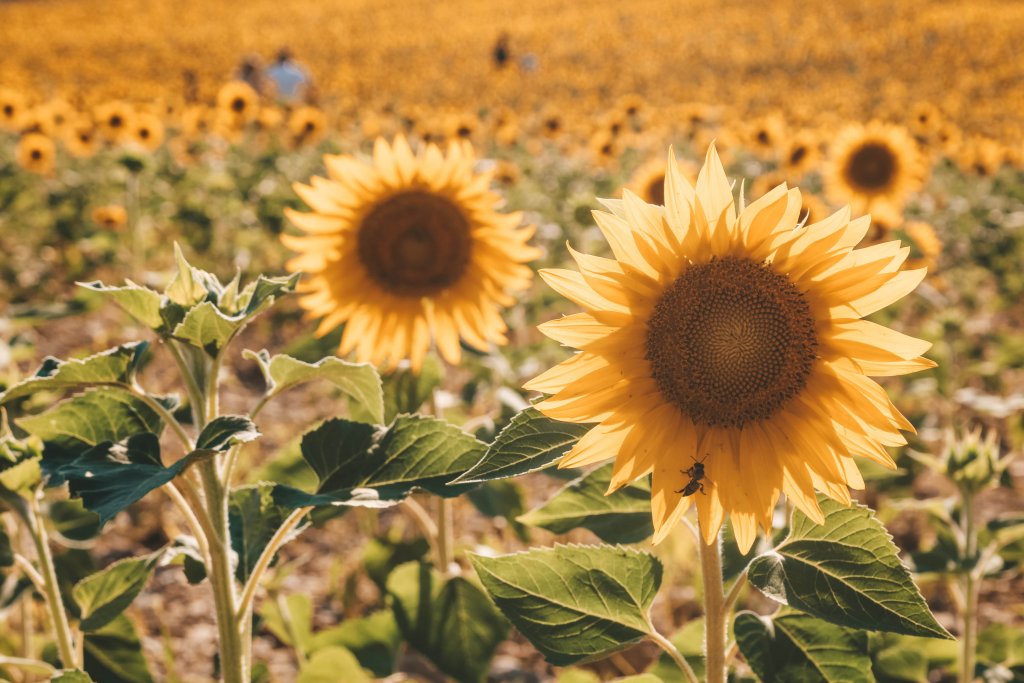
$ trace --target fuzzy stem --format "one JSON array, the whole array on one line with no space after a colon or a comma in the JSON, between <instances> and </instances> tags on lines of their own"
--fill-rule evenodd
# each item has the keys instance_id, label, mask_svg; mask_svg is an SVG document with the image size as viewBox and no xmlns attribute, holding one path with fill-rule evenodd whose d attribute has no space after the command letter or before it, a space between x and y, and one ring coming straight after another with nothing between
<instances>
[{"instance_id":1,"label":"fuzzy stem","mask_svg":"<svg viewBox=\"0 0 1024 683\"><path fill-rule=\"evenodd\" d=\"M725 654L726 636L726 605L723 593L723 578L722 573L720 540L716 537L711 544L706 544L702 539L698 541L702 570L704 589L706 683L725 683L726 679Z\"/></svg>"},{"instance_id":2,"label":"fuzzy stem","mask_svg":"<svg viewBox=\"0 0 1024 683\"><path fill-rule=\"evenodd\" d=\"M699 680L694 671L685 658L671 641L656 630L651 625L649 636L650 639L660 647L663 651L669 655L684 674L689 683L699 683Z\"/></svg>"},{"instance_id":3,"label":"fuzzy stem","mask_svg":"<svg viewBox=\"0 0 1024 683\"><path fill-rule=\"evenodd\" d=\"M963 633L961 640L961 662L960 683L970 683L975 680L974 672L975 668L977 632L977 611L982 568L972 564L963 576L963 589L965 603L962 615ZM977 562L977 533L975 519L974 498L972 494L965 492L963 496L963 528L965 544L964 557L970 562Z\"/></svg>"},{"instance_id":4,"label":"fuzzy stem","mask_svg":"<svg viewBox=\"0 0 1024 683\"><path fill-rule=\"evenodd\" d=\"M79 664L76 659L71 629L61 598L52 554L49 547L49 541L37 498L33 496L29 506L29 529L35 548L39 565L38 580L43 581L43 591L56 641L59 656L65 668L76 668Z\"/></svg>"}]
</instances>

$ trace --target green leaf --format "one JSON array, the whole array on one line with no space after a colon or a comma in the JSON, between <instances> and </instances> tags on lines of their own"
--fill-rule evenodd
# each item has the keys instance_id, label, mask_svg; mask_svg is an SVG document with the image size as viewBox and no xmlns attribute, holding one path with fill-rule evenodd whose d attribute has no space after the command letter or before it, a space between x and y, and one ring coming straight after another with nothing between
<instances>
[{"instance_id":1,"label":"green leaf","mask_svg":"<svg viewBox=\"0 0 1024 683\"><path fill-rule=\"evenodd\" d=\"M208 294L208 285L215 280L212 275L190 265L185 258L179 245L175 243L175 258L178 268L174 277L165 290L165 295L173 302L185 307L191 307L207 298Z\"/></svg>"},{"instance_id":2,"label":"green leaf","mask_svg":"<svg viewBox=\"0 0 1024 683\"><path fill-rule=\"evenodd\" d=\"M152 683L152 677L149 671L135 627L127 617L121 615L99 630L85 634L84 647L84 668L94 680L103 683Z\"/></svg>"},{"instance_id":3,"label":"green leaf","mask_svg":"<svg viewBox=\"0 0 1024 683\"><path fill-rule=\"evenodd\" d=\"M182 565L185 576L190 585L196 585L202 582L207 576L203 557L196 539L188 535L180 535L167 547L160 562L161 566L176 564Z\"/></svg>"},{"instance_id":4,"label":"green leaf","mask_svg":"<svg viewBox=\"0 0 1024 683\"><path fill-rule=\"evenodd\" d=\"M308 595L297 593L279 597L276 601L267 600L262 603L261 612L265 626L284 644L295 648L304 656L311 651L313 612L312 600Z\"/></svg>"},{"instance_id":5,"label":"green leaf","mask_svg":"<svg viewBox=\"0 0 1024 683\"><path fill-rule=\"evenodd\" d=\"M181 322L173 329L172 336L206 352L211 357L217 356L220 352L242 328L246 320L244 316L229 316L221 312L212 302L206 301L188 310Z\"/></svg>"},{"instance_id":6,"label":"green leaf","mask_svg":"<svg viewBox=\"0 0 1024 683\"><path fill-rule=\"evenodd\" d=\"M137 558L130 558L118 561L78 582L73 588L72 595L80 610L81 621L80 628L87 632L95 632L110 623L127 608L141 591L162 555L162 550L150 555Z\"/></svg>"},{"instance_id":7,"label":"green leaf","mask_svg":"<svg viewBox=\"0 0 1024 683\"><path fill-rule=\"evenodd\" d=\"M65 500L55 500L49 503L48 514L59 540L63 539L72 543L81 543L92 539L99 535L102 525L97 514L85 508L80 499L69 499Z\"/></svg>"},{"instance_id":8,"label":"green leaf","mask_svg":"<svg viewBox=\"0 0 1024 683\"><path fill-rule=\"evenodd\" d=\"M372 672L374 676L383 678L393 673L401 638L393 611L389 609L375 612L367 616L356 619L348 619L337 626L314 634L310 643L310 651L316 652L325 647L332 646L341 646L352 652L356 657L362 667Z\"/></svg>"},{"instance_id":9,"label":"green leaf","mask_svg":"<svg viewBox=\"0 0 1024 683\"><path fill-rule=\"evenodd\" d=\"M515 415L511 421L498 435L479 462L457 480L461 483L471 483L516 476L547 467L564 455L592 426L555 421L541 414L536 408L530 407Z\"/></svg>"},{"instance_id":10,"label":"green leaf","mask_svg":"<svg viewBox=\"0 0 1024 683\"><path fill-rule=\"evenodd\" d=\"M310 381L320 379L330 382L364 409L373 423L378 424L384 422L384 412L382 380L372 365L351 363L332 356L326 357L315 363L307 363L283 354L271 357L265 349L257 353L246 350L242 356L258 362L266 383L266 397L272 398L291 388Z\"/></svg>"},{"instance_id":11,"label":"green leaf","mask_svg":"<svg viewBox=\"0 0 1024 683\"><path fill-rule=\"evenodd\" d=\"M35 495L35 489L43 477L40 466L40 458L36 456L26 457L15 464L0 470L0 497L6 497L6 495L15 495L25 499Z\"/></svg>"},{"instance_id":12,"label":"green leaf","mask_svg":"<svg viewBox=\"0 0 1024 683\"><path fill-rule=\"evenodd\" d=\"M427 355L418 375L408 368L400 369L383 377L385 409L384 422L391 422L400 414L417 412L424 403L432 397L434 390L440 386L442 378L442 367L433 355Z\"/></svg>"},{"instance_id":13,"label":"green leaf","mask_svg":"<svg viewBox=\"0 0 1024 683\"><path fill-rule=\"evenodd\" d=\"M477 683L484 679L496 648L507 637L508 625L481 590L462 577L445 578L426 563L412 562L398 567L388 579L387 594L400 630L410 645L426 656L444 673L462 683Z\"/></svg>"},{"instance_id":14,"label":"green leaf","mask_svg":"<svg viewBox=\"0 0 1024 683\"><path fill-rule=\"evenodd\" d=\"M1002 665L1009 667L1018 666L1024 663L1024 631L1018 626L1014 626L998 623L992 623L985 627L978 635L977 659L981 662L990 666Z\"/></svg>"},{"instance_id":15,"label":"green leaf","mask_svg":"<svg viewBox=\"0 0 1024 683\"><path fill-rule=\"evenodd\" d=\"M494 480L485 482L468 492L467 497L481 514L496 520L498 525L508 524L519 538L524 541L529 540L529 531L518 519L525 512L526 496L523 487L517 482L510 480Z\"/></svg>"},{"instance_id":16,"label":"green leaf","mask_svg":"<svg viewBox=\"0 0 1024 683\"><path fill-rule=\"evenodd\" d=\"M605 495L611 481L613 465L609 464L601 467L572 481L542 505L519 517L520 522L561 534L577 528L587 528L607 543L637 543L649 537L653 532L650 502L650 483L645 479L624 487L609 495Z\"/></svg>"},{"instance_id":17,"label":"green leaf","mask_svg":"<svg viewBox=\"0 0 1024 683\"><path fill-rule=\"evenodd\" d=\"M687 621L684 627L671 636L670 640L691 666L699 679L703 679L705 672L705 664L703 652L704 632L704 617L697 617ZM665 683L687 683L684 673L670 656L666 653L662 652L652 665L646 672L656 676Z\"/></svg>"},{"instance_id":18,"label":"green leaf","mask_svg":"<svg viewBox=\"0 0 1024 683\"><path fill-rule=\"evenodd\" d=\"M482 443L449 423L433 418L421 416L399 416L390 427L385 428L339 419L329 420L305 435L301 445L303 457L318 476L319 483L315 495L280 485L275 491L275 500L289 507L332 505L350 505L372 507L384 507L400 501L417 488L445 497L456 496L465 491L464 486L450 486L446 484L478 459L484 448Z\"/></svg>"},{"instance_id":19,"label":"green leaf","mask_svg":"<svg viewBox=\"0 0 1024 683\"><path fill-rule=\"evenodd\" d=\"M231 492L229 502L229 524L232 546L238 558L235 574L239 581L244 583L250 575L264 549L289 514L289 510L274 503L272 493L274 484L261 483L257 485L238 488ZM292 538L300 532L300 528L292 532Z\"/></svg>"},{"instance_id":20,"label":"green leaf","mask_svg":"<svg viewBox=\"0 0 1024 683\"><path fill-rule=\"evenodd\" d=\"M761 617L751 612L741 612L735 617L734 626L736 641L747 662L763 683L875 683L871 671L871 662L867 652L867 636L864 632L831 624L807 615L789 611L770 617Z\"/></svg>"},{"instance_id":21,"label":"green leaf","mask_svg":"<svg viewBox=\"0 0 1024 683\"><path fill-rule=\"evenodd\" d=\"M148 342L136 342L116 347L80 360L74 359L63 361L50 357L46 358L34 376L13 385L0 395L0 405L17 398L41 391L70 391L89 387L114 385L125 386L130 384L142 356L148 348Z\"/></svg>"},{"instance_id":22,"label":"green leaf","mask_svg":"<svg viewBox=\"0 0 1024 683\"><path fill-rule=\"evenodd\" d=\"M87 283L77 283L82 287L91 291L100 293L111 299L137 321L155 331L160 330L164 327L164 319L160 312L163 306L163 297L157 292L127 280L125 286L108 286L99 281Z\"/></svg>"},{"instance_id":23,"label":"green leaf","mask_svg":"<svg viewBox=\"0 0 1024 683\"><path fill-rule=\"evenodd\" d=\"M847 507L819 495L819 503L825 515L825 524L819 525L798 511L794 511L788 537L773 550L754 559L750 565L748 575L751 584L773 599L840 626L940 638L953 638L935 620L899 558L890 536L868 508L858 505Z\"/></svg>"},{"instance_id":24,"label":"green leaf","mask_svg":"<svg viewBox=\"0 0 1024 683\"><path fill-rule=\"evenodd\" d=\"M421 537L405 540L393 534L382 538L371 538L365 547L363 558L364 567L367 574L382 591L386 588L387 580L391 572L397 567L406 563L424 558L429 551L430 547L428 541Z\"/></svg>"},{"instance_id":25,"label":"green leaf","mask_svg":"<svg viewBox=\"0 0 1024 683\"><path fill-rule=\"evenodd\" d=\"M871 653L873 674L879 683L916 683L927 680L929 668L926 654L920 649L914 646L917 639L906 636L885 634L886 637L891 637L893 641ZM872 634L869 638L869 651L882 634Z\"/></svg>"},{"instance_id":26,"label":"green leaf","mask_svg":"<svg viewBox=\"0 0 1024 683\"><path fill-rule=\"evenodd\" d=\"M160 433L162 426L160 416L142 401L119 390L94 389L82 395L62 401L46 412L16 420L19 427L43 440L45 444L42 463L43 469L50 477L48 484L52 486L63 482L63 469L79 456L100 444L120 441L140 433Z\"/></svg>"},{"instance_id":27,"label":"green leaf","mask_svg":"<svg viewBox=\"0 0 1024 683\"><path fill-rule=\"evenodd\" d=\"M130 437L124 441L116 444L105 442L87 451L72 462L62 467L59 472L68 481L71 495L81 498L84 506L98 515L101 524L105 524L119 512L143 497L149 492L173 480L191 461L190 457L182 458L166 468L161 462L159 439L153 433L142 433Z\"/></svg>"},{"instance_id":28,"label":"green leaf","mask_svg":"<svg viewBox=\"0 0 1024 683\"><path fill-rule=\"evenodd\" d=\"M208 423L201 431L196 442L196 450L215 452L224 452L230 449L232 445L253 441L261 435L252 420L247 417L232 415L218 417Z\"/></svg>"},{"instance_id":29,"label":"green leaf","mask_svg":"<svg viewBox=\"0 0 1024 683\"><path fill-rule=\"evenodd\" d=\"M662 579L662 564L651 555L624 547L557 545L549 549L541 549L495 557L471 555L470 559L487 592L510 621L553 664L561 666L607 655L636 643L651 633L648 612Z\"/></svg>"},{"instance_id":30,"label":"green leaf","mask_svg":"<svg viewBox=\"0 0 1024 683\"><path fill-rule=\"evenodd\" d=\"M279 296L293 292L301 276L300 272L291 275L278 277L267 277L262 274L258 276L257 280L249 284L239 295L235 307L242 311L246 317L251 318L272 304Z\"/></svg>"},{"instance_id":31,"label":"green leaf","mask_svg":"<svg viewBox=\"0 0 1024 683\"><path fill-rule=\"evenodd\" d=\"M614 679L612 683L665 683L660 678L652 674L638 674Z\"/></svg>"},{"instance_id":32,"label":"green leaf","mask_svg":"<svg viewBox=\"0 0 1024 683\"><path fill-rule=\"evenodd\" d=\"M343 647L337 646L330 646L314 653L312 657L303 665L296 679L296 683L334 683L341 681L356 683L368 683L372 680L362 668L354 654Z\"/></svg>"}]
</instances>

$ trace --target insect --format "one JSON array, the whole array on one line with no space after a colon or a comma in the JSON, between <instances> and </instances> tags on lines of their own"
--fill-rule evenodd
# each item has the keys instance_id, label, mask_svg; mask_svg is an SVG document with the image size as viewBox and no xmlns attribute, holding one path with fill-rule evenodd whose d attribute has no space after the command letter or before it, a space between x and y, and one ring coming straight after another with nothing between
<instances>
[{"instance_id":1,"label":"insect","mask_svg":"<svg viewBox=\"0 0 1024 683\"><path fill-rule=\"evenodd\" d=\"M694 464L690 468L680 471L689 478L689 482L681 489L674 492L681 493L683 497L694 495L698 490L703 494L705 491L703 483L704 476L704 458L698 461L694 458Z\"/></svg>"}]
</instances>

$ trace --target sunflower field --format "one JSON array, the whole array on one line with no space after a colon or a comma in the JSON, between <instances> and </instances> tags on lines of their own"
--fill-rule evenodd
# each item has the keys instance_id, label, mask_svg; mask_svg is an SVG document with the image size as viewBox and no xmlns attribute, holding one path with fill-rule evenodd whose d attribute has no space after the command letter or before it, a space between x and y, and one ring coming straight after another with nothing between
<instances>
[{"instance_id":1,"label":"sunflower field","mask_svg":"<svg viewBox=\"0 0 1024 683\"><path fill-rule=\"evenodd\" d=\"M92 683L446 683L1024 683L1024 5L1003 0L830 3L669 0L374 1L14 0L0 7L0 681Z\"/></svg>"}]
</instances>

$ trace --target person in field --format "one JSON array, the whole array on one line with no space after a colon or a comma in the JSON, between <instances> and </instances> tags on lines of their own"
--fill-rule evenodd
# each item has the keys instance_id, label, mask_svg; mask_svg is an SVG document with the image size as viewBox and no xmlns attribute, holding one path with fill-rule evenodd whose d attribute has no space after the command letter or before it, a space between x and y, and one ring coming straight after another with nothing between
<instances>
[{"instance_id":1,"label":"person in field","mask_svg":"<svg viewBox=\"0 0 1024 683\"><path fill-rule=\"evenodd\" d=\"M302 102L311 86L310 78L307 73L293 58L289 48L285 47L279 50L274 62L266 72L268 79L273 83L278 99L288 103Z\"/></svg>"}]
</instances>

